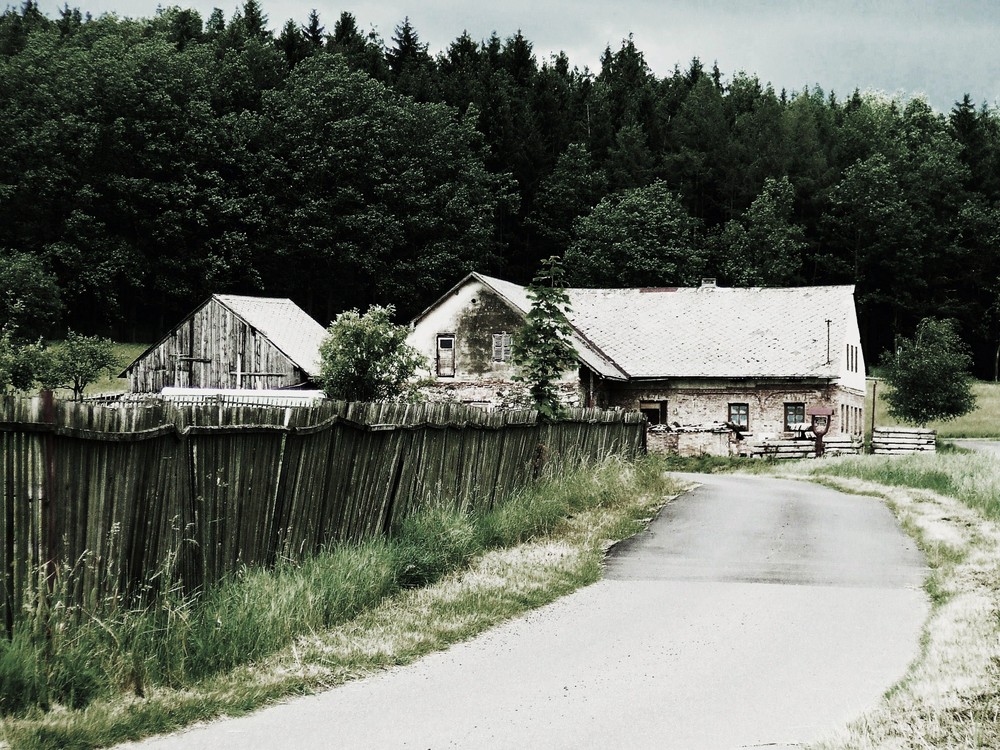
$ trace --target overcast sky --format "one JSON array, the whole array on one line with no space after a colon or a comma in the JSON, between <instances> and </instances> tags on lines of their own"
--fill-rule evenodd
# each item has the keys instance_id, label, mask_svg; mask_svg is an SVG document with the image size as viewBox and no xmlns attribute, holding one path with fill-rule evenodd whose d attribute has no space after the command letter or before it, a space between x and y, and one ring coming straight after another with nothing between
<instances>
[{"instance_id":1,"label":"overcast sky","mask_svg":"<svg viewBox=\"0 0 1000 750\"><path fill-rule=\"evenodd\" d=\"M533 45L540 61L563 49L574 65L598 70L601 51L609 44L616 50L630 32L654 73L661 77L698 56L707 67L716 60L726 79L742 69L789 91L816 84L843 97L856 88L907 94L924 93L934 107L947 111L966 92L978 103L997 104L1000 99L1000 0L770 0L700 0L694 2L675 0L580 0L571 3L536 0L495 0L484 4L447 0L346 0L344 5L325 4L320 0L261 0L272 29L278 30L289 17L303 24L314 6L329 33L342 10L352 12L363 30L374 28L388 44L395 27L407 16L432 53L440 52L466 29L476 39L486 39L494 30L504 39L520 30ZM114 12L121 16L148 17L170 2L154 0L78 0L81 10L93 13ZM182 0L176 4L199 10L205 19L216 5L230 15L243 0ZM64 0L39 0L40 8L54 16Z\"/></svg>"}]
</instances>

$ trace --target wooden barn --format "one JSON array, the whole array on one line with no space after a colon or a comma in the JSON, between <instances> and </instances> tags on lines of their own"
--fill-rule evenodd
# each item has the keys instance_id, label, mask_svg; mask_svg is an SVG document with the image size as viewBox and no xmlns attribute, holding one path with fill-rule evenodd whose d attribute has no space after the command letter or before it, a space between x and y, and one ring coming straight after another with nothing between
<instances>
[{"instance_id":1,"label":"wooden barn","mask_svg":"<svg viewBox=\"0 0 1000 750\"><path fill-rule=\"evenodd\" d=\"M130 364L119 376L128 378L130 391L142 393L160 392L165 387L268 389L311 387L319 371L319 348L325 334L323 327L289 299L216 294L198 307L161 339Z\"/></svg>"}]
</instances>

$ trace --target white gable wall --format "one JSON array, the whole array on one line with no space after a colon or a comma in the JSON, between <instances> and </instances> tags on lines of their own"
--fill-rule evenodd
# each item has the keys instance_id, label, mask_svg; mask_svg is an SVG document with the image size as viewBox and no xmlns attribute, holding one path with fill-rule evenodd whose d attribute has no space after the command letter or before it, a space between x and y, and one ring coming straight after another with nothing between
<instances>
[{"instance_id":1,"label":"white gable wall","mask_svg":"<svg viewBox=\"0 0 1000 750\"><path fill-rule=\"evenodd\" d=\"M484 402L494 405L509 399L515 369L509 359L495 359L494 335L512 337L524 322L521 312L513 308L492 289L475 278L469 278L425 313L414 325L406 341L427 359L428 369L422 373L443 388L450 389L458 400ZM572 393L576 393L578 377L575 368L565 373L560 382ZM454 337L454 366L452 370L448 350L439 348L440 337ZM498 397L496 390L504 391Z\"/></svg>"}]
</instances>

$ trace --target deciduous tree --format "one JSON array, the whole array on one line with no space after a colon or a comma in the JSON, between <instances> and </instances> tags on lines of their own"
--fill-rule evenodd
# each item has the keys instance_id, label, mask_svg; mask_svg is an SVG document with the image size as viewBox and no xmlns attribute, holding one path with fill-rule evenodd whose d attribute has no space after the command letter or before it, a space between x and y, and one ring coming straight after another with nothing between
<instances>
[{"instance_id":1,"label":"deciduous tree","mask_svg":"<svg viewBox=\"0 0 1000 750\"><path fill-rule=\"evenodd\" d=\"M578 220L574 229L575 239L565 256L568 276L578 285L611 286L636 286L693 285L702 273L704 261L699 222L691 217L678 198L664 182L659 181L647 186L607 196L587 215Z\"/></svg>"},{"instance_id":2,"label":"deciduous tree","mask_svg":"<svg viewBox=\"0 0 1000 750\"><path fill-rule=\"evenodd\" d=\"M51 335L61 317L62 305L57 279L45 267L38 257L28 253L0 251L0 328L8 332L12 337L23 341Z\"/></svg>"},{"instance_id":3,"label":"deciduous tree","mask_svg":"<svg viewBox=\"0 0 1000 750\"><path fill-rule=\"evenodd\" d=\"M419 367L425 366L424 357L406 343L409 328L392 323L393 307L372 306L362 315L356 309L341 313L330 326L320 349L320 381L328 397L341 400L369 402L395 400L411 392L411 381Z\"/></svg>"},{"instance_id":4,"label":"deciduous tree","mask_svg":"<svg viewBox=\"0 0 1000 750\"><path fill-rule=\"evenodd\" d=\"M762 193L756 198L740 220L730 220L720 235L720 256L717 263L725 279L734 286L778 286L791 285L797 280L802 264L802 254L804 247L803 230L791 221L794 190L786 176L778 180L766 178Z\"/></svg>"},{"instance_id":5,"label":"deciduous tree","mask_svg":"<svg viewBox=\"0 0 1000 750\"><path fill-rule=\"evenodd\" d=\"M885 397L890 415L908 423L923 426L931 421L950 420L968 413L974 409L976 401L972 392L969 371L972 361L967 347L959 336L952 321L926 318L919 323L914 338L899 338L895 351L885 353L880 363L886 381L890 388Z\"/></svg>"},{"instance_id":6,"label":"deciduous tree","mask_svg":"<svg viewBox=\"0 0 1000 750\"><path fill-rule=\"evenodd\" d=\"M13 391L26 391L37 381L44 355L41 343L27 343L14 337L6 325L0 329L0 395Z\"/></svg>"},{"instance_id":7,"label":"deciduous tree","mask_svg":"<svg viewBox=\"0 0 1000 750\"><path fill-rule=\"evenodd\" d=\"M113 375L122 364L115 351L113 342L109 339L93 336L84 336L70 330L64 342L50 346L45 350L36 378L47 388L71 388L76 400L82 400L85 388L105 374Z\"/></svg>"}]
</instances>

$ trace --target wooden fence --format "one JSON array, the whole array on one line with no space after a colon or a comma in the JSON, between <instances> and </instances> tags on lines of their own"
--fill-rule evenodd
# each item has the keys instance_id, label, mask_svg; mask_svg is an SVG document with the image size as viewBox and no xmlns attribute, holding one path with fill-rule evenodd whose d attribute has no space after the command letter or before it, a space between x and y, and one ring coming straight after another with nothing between
<instances>
[{"instance_id":1,"label":"wooden fence","mask_svg":"<svg viewBox=\"0 0 1000 750\"><path fill-rule=\"evenodd\" d=\"M816 457L815 439L771 439L752 444L748 448L748 454L752 457L761 457L775 459L803 459ZM860 455L863 451L863 443L859 436L839 436L824 437L824 455L830 456L845 455Z\"/></svg>"},{"instance_id":2,"label":"wooden fence","mask_svg":"<svg viewBox=\"0 0 1000 750\"><path fill-rule=\"evenodd\" d=\"M312 553L333 542L386 533L404 516L434 503L465 509L487 509L537 476L543 464L554 470L615 454L631 457L642 450L645 425L639 413L574 410L564 422L538 424L535 411L484 411L448 404L368 404L327 402L311 407L250 406L222 398L210 405L180 405L154 401L117 407L37 399L0 398L0 561L4 584L0 599L8 631L26 595L44 582L72 586L71 601L91 607L108 596L137 593L168 566L186 588L201 586L245 565L266 565Z\"/></svg>"}]
</instances>

